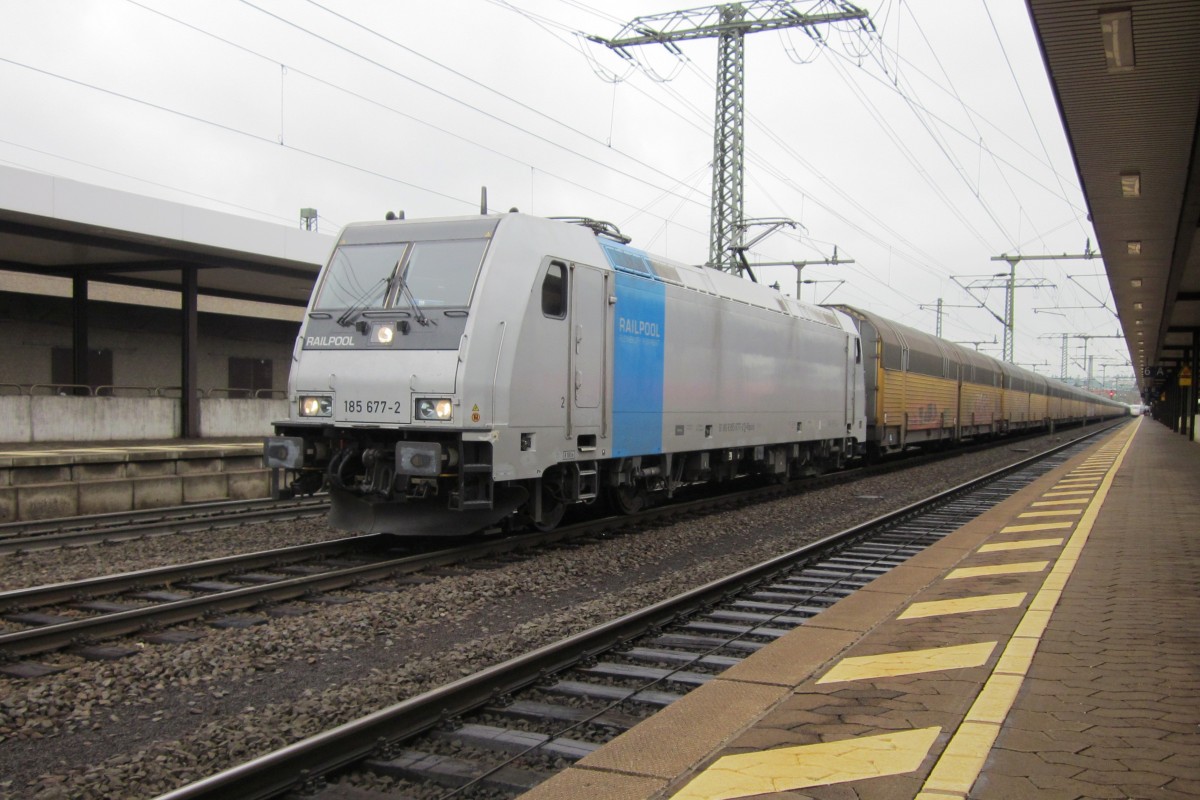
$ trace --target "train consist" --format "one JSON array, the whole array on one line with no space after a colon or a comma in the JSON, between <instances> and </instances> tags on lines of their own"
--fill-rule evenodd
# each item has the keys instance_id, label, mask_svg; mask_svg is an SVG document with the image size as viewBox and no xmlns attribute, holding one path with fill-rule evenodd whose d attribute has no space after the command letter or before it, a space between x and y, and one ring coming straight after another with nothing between
<instances>
[{"instance_id":1,"label":"train consist","mask_svg":"<svg viewBox=\"0 0 1200 800\"><path fill-rule=\"evenodd\" d=\"M1126 414L1127 407L857 309L809 305L724 272L672 262L643 253L603 223L512 214L354 224L345 228L312 296L294 353L289 388L290 415L265 442L265 462L292 475L291 491L307 493L326 486L332 497L331 523L345 529L416 535L458 534L509 524L554 527L568 506L605 499L627 513L689 485L757 474L777 481L835 468L856 457Z\"/></svg>"}]
</instances>

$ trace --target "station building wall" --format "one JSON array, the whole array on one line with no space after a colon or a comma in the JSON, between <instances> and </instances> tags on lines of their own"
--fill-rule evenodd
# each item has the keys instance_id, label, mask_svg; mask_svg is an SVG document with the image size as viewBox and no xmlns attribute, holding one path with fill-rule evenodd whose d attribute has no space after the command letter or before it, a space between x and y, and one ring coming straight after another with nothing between
<instances>
[{"instance_id":1,"label":"station building wall","mask_svg":"<svg viewBox=\"0 0 1200 800\"><path fill-rule=\"evenodd\" d=\"M89 304L88 337L89 351L103 351L98 360L111 362L111 374L88 382L153 389L177 388L181 382L181 354L179 310L93 301ZM260 389L234 377L251 369L258 374L253 380L280 392L285 392L292 352L299 325L292 321L201 312L198 316L198 387L214 396L227 397L226 389ZM68 352L72 342L70 303L68 299L0 291L0 384L28 386L65 382L54 374L55 348ZM138 395L138 391L118 390L115 394Z\"/></svg>"}]
</instances>

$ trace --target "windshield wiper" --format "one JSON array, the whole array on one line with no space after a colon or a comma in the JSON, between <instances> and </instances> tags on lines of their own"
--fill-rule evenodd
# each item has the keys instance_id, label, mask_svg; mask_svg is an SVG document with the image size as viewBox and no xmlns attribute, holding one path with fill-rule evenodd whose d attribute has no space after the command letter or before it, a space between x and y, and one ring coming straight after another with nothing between
<instances>
[{"instance_id":1,"label":"windshield wiper","mask_svg":"<svg viewBox=\"0 0 1200 800\"><path fill-rule=\"evenodd\" d=\"M365 333L361 328L365 327L365 323L356 324L357 318L366 307L379 286L390 282L390 278L381 278L360 295L335 321L342 327L353 327L360 328L360 332Z\"/></svg>"},{"instance_id":2,"label":"windshield wiper","mask_svg":"<svg viewBox=\"0 0 1200 800\"><path fill-rule=\"evenodd\" d=\"M399 287L401 295L406 299L418 322L423 327L431 325L436 326L436 322L425 315L419 306L408 285L403 276L399 276Z\"/></svg>"}]
</instances>

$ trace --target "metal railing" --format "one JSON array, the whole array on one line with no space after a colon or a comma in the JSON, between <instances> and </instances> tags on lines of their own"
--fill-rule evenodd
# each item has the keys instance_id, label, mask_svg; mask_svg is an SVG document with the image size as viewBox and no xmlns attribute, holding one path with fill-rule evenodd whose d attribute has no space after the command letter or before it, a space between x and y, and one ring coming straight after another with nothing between
<instances>
[{"instance_id":1,"label":"metal railing","mask_svg":"<svg viewBox=\"0 0 1200 800\"><path fill-rule=\"evenodd\" d=\"M136 396L171 398L178 399L183 389L178 386L98 385L63 383L36 383L30 384L0 383L0 395L35 396L67 396L100 397ZM213 398L223 396L233 399L286 399L286 391L277 389L264 389L252 390L247 388L225 387L215 387L206 389L196 389L198 398Z\"/></svg>"}]
</instances>

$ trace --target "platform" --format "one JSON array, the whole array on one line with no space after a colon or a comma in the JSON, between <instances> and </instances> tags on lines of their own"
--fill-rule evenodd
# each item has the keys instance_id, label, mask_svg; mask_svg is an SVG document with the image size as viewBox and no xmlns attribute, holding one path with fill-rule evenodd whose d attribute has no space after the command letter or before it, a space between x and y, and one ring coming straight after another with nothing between
<instances>
[{"instance_id":1,"label":"platform","mask_svg":"<svg viewBox=\"0 0 1200 800\"><path fill-rule=\"evenodd\" d=\"M229 499L249 499L269 496L271 472L262 466L262 437L219 440L208 439L48 444L0 444L0 523L124 511Z\"/></svg>"},{"instance_id":2,"label":"platform","mask_svg":"<svg viewBox=\"0 0 1200 800\"><path fill-rule=\"evenodd\" d=\"M1153 421L1137 419L945 539L525 795L524 800L787 798L919 800L1038 798L1196 798L1200 792L1200 447Z\"/></svg>"}]
</instances>

